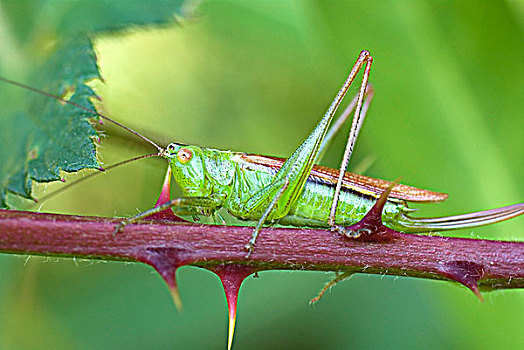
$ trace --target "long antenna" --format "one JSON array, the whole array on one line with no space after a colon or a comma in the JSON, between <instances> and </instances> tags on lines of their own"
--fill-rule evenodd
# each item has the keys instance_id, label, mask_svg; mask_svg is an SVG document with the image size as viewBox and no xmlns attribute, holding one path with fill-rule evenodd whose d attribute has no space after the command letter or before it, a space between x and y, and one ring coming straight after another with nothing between
<instances>
[{"instance_id":1,"label":"long antenna","mask_svg":"<svg viewBox=\"0 0 524 350\"><path fill-rule=\"evenodd\" d=\"M163 152L163 149L151 140L130 128L102 114L92 110L86 107L71 101L62 98L44 91L24 84L1 77L0 76L0 81L2 81L22 88L54 99L64 103L69 104L76 107L98 116L124 129L147 142L157 148L160 153Z\"/></svg>"},{"instance_id":2,"label":"long antenna","mask_svg":"<svg viewBox=\"0 0 524 350\"><path fill-rule=\"evenodd\" d=\"M45 201L70 188L95 176L102 174L103 172L96 172L87 175L82 178L67 184L59 189L44 196L37 200L39 203ZM132 158L110 165L103 170L104 172L120 166L129 163L139 160L151 157L158 156L157 152L156 153L148 154Z\"/></svg>"}]
</instances>

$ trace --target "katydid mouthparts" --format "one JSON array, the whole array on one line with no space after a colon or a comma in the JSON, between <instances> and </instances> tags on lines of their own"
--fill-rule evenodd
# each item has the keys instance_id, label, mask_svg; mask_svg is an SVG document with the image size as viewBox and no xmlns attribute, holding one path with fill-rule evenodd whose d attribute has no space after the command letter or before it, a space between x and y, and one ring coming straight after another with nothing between
<instances>
[{"instance_id":1,"label":"katydid mouthparts","mask_svg":"<svg viewBox=\"0 0 524 350\"><path fill-rule=\"evenodd\" d=\"M130 128L88 108L32 87L0 77L1 81L21 87L88 111L124 129L151 144L158 150L158 154L141 157L157 156L165 158L174 179L183 193L183 197L172 199L165 203L120 222L115 228L115 233L123 230L125 226L169 208L177 215L212 216L223 207L236 218L257 222L252 237L246 246L249 255L253 252L258 234L264 226L277 224L301 227L330 228L348 237L358 237L362 232L353 232L346 228L362 220L383 192L391 186L391 182L346 172L356 140L374 94L373 89L368 82L373 58L365 49L360 54L335 98L315 128L287 159L173 143L164 148ZM382 214L383 224L397 231L411 233L450 230L488 225L524 214L524 203L460 215L428 218L412 216L407 202L439 202L448 198L447 194L430 191L401 184L394 184ZM354 115L345 151L339 170L317 165L335 135L354 109ZM364 70L359 92L330 129L330 125L339 106L358 73Z\"/></svg>"}]
</instances>

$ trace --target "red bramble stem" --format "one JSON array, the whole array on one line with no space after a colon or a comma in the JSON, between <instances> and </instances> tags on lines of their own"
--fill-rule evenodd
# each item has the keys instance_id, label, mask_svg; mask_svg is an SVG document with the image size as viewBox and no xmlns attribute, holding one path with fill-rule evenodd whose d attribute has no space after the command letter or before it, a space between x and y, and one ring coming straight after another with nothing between
<instances>
[{"instance_id":1,"label":"red bramble stem","mask_svg":"<svg viewBox=\"0 0 524 350\"><path fill-rule=\"evenodd\" d=\"M395 239L380 242L366 241L365 237L350 239L328 230L292 228L266 228L262 230L255 250L250 259L246 259L244 248L252 233L253 227L208 225L159 221L145 221L127 226L123 232L113 236L115 219L0 210L0 252L7 253L49 255L115 260L140 261L154 266L165 278L173 276L176 267L187 264L209 268L226 263L239 264L255 267L258 271L267 269L314 270L372 273L458 281L477 293L477 285L484 290L524 287L524 243L395 233Z\"/></svg>"}]
</instances>

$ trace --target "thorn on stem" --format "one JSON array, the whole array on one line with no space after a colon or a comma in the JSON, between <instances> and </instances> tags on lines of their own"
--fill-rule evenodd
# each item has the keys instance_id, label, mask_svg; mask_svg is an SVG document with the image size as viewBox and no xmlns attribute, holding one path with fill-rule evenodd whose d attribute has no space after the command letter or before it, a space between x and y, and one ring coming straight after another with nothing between
<instances>
[{"instance_id":1,"label":"thorn on stem","mask_svg":"<svg viewBox=\"0 0 524 350\"><path fill-rule=\"evenodd\" d=\"M484 266L468 261L452 261L443 264L439 271L442 275L463 285L469 289L482 301L484 300L480 292L478 285L478 281L483 278L486 273L486 270Z\"/></svg>"},{"instance_id":2,"label":"thorn on stem","mask_svg":"<svg viewBox=\"0 0 524 350\"><path fill-rule=\"evenodd\" d=\"M229 314L228 341L228 350L230 350L232 346L235 327L238 295L241 285L245 278L256 271L252 267L238 264L222 264L224 265L219 265L212 268L210 270L216 273L222 282L228 306Z\"/></svg>"},{"instance_id":3,"label":"thorn on stem","mask_svg":"<svg viewBox=\"0 0 524 350\"><path fill-rule=\"evenodd\" d=\"M374 205L365 216L364 218L357 223L348 227L334 226L333 230L337 231L349 238L365 242L386 242L395 240L401 238L402 234L383 225L382 218L382 213L388 197L394 187L399 183L400 178L390 184L390 186L383 192Z\"/></svg>"},{"instance_id":4,"label":"thorn on stem","mask_svg":"<svg viewBox=\"0 0 524 350\"><path fill-rule=\"evenodd\" d=\"M168 286L174 303L177 310L180 314L183 310L183 304L180 295L176 279L176 268L175 270L175 277L172 285Z\"/></svg>"},{"instance_id":5,"label":"thorn on stem","mask_svg":"<svg viewBox=\"0 0 524 350\"><path fill-rule=\"evenodd\" d=\"M171 171L171 167L168 167L162 188L158 199L155 205L155 208L170 201L170 189L172 173ZM173 210L170 208L165 209L160 212L149 215L148 219L173 221L176 222L185 221L174 214Z\"/></svg>"},{"instance_id":6,"label":"thorn on stem","mask_svg":"<svg viewBox=\"0 0 524 350\"><path fill-rule=\"evenodd\" d=\"M182 302L180 296L176 279L176 270L188 262L183 260L186 253L186 251L182 249L158 247L156 248L148 248L141 252L140 251L141 260L147 263L157 270L167 284L174 302L175 306L180 313L183 309Z\"/></svg>"}]
</instances>

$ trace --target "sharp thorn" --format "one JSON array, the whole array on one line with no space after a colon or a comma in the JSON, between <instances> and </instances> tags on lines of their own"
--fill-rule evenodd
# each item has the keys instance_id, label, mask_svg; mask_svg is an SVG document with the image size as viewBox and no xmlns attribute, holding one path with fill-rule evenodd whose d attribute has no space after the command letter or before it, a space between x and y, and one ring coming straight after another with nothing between
<instances>
[{"instance_id":1,"label":"sharp thorn","mask_svg":"<svg viewBox=\"0 0 524 350\"><path fill-rule=\"evenodd\" d=\"M385 205L390 194L394 187L400 182L401 178L399 177L388 186L388 188L384 190L375 205L377 209L380 209L380 213L382 213L384 205Z\"/></svg>"},{"instance_id":2,"label":"sharp thorn","mask_svg":"<svg viewBox=\"0 0 524 350\"><path fill-rule=\"evenodd\" d=\"M480 301L484 301L483 297L480 292L478 285L478 281L484 277L487 269L483 266L473 262L465 261L452 261L446 263L439 269L442 275L461 284L466 287L470 290L478 297Z\"/></svg>"},{"instance_id":3,"label":"sharp thorn","mask_svg":"<svg viewBox=\"0 0 524 350\"><path fill-rule=\"evenodd\" d=\"M171 201L170 194L170 189L172 173L171 167L168 167L167 171L165 176L163 185L157 201L154 206L155 208L164 204ZM149 219L153 219L173 221L186 221L175 215L171 208L166 208L166 209L148 216Z\"/></svg>"},{"instance_id":4,"label":"sharp thorn","mask_svg":"<svg viewBox=\"0 0 524 350\"><path fill-rule=\"evenodd\" d=\"M235 328L236 320L236 304L234 308L229 307L229 316L228 335L228 350L231 350L232 346Z\"/></svg>"},{"instance_id":5,"label":"sharp thorn","mask_svg":"<svg viewBox=\"0 0 524 350\"><path fill-rule=\"evenodd\" d=\"M481 302L484 302L484 299L478 287L478 284L475 284L471 286L467 286L478 298Z\"/></svg>"},{"instance_id":6,"label":"sharp thorn","mask_svg":"<svg viewBox=\"0 0 524 350\"><path fill-rule=\"evenodd\" d=\"M161 276L167 284L175 306L179 312L183 312L183 306L178 287L176 278L178 268L188 263L180 258L187 253L184 249L160 247L151 247L145 249L142 257L143 261L152 266Z\"/></svg>"},{"instance_id":7,"label":"sharp thorn","mask_svg":"<svg viewBox=\"0 0 524 350\"><path fill-rule=\"evenodd\" d=\"M217 274L221 281L224 288L228 309L229 316L228 335L228 350L232 349L232 346L236 322L237 299L238 299L239 290L244 279L252 273L254 272L253 268L245 265L230 264L228 265L224 264L213 267L211 270Z\"/></svg>"},{"instance_id":8,"label":"sharp thorn","mask_svg":"<svg viewBox=\"0 0 524 350\"><path fill-rule=\"evenodd\" d=\"M170 286L169 287L170 292L174 303L176 308L179 313L183 312L183 305L182 300L180 296L179 290L175 279L174 285Z\"/></svg>"},{"instance_id":9,"label":"sharp thorn","mask_svg":"<svg viewBox=\"0 0 524 350\"><path fill-rule=\"evenodd\" d=\"M349 238L367 242L386 242L398 239L403 236L401 233L384 226L382 219L382 214L389 195L394 187L399 183L400 178L398 178L385 189L377 200L374 205L360 221L348 227L333 226L332 230L339 232Z\"/></svg>"}]
</instances>

